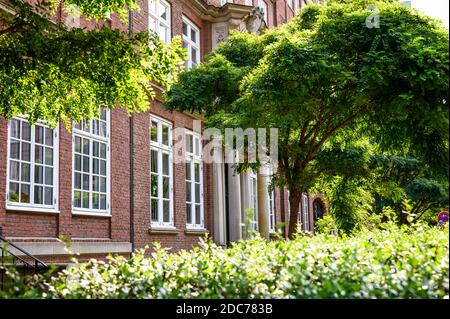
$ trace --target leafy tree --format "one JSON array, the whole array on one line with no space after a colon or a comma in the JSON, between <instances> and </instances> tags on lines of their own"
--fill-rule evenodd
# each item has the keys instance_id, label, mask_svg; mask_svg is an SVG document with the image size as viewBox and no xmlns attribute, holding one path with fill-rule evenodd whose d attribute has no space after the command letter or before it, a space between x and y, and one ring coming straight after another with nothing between
<instances>
[{"instance_id":1,"label":"leafy tree","mask_svg":"<svg viewBox=\"0 0 450 319\"><path fill-rule=\"evenodd\" d=\"M155 93L151 82L156 82L167 89L176 78L185 55L178 37L169 46L165 46L154 33L136 32L130 37L127 33L105 27L88 31L78 28L70 28L59 22L52 20L53 9L62 1L41 1L32 6L19 0L10 0L16 14L4 13L0 18L0 115L7 119L17 115L24 115L32 124L38 119L44 119L51 125L55 125L61 118L68 124L98 115L98 106L112 108L118 104L131 112L147 110ZM70 0L65 3L79 6L82 13L92 17L103 17L108 10L115 10L125 5L134 8L132 0L104 0L90 1Z\"/></svg>"},{"instance_id":2,"label":"leafy tree","mask_svg":"<svg viewBox=\"0 0 450 319\"><path fill-rule=\"evenodd\" d=\"M380 24L378 28L369 28L365 21L374 12L367 9L369 1L328 1L323 5L309 5L292 22L261 35L235 34L208 57L202 65L182 75L179 82L166 93L166 108L199 111L209 116L208 125L219 127L274 127L279 129L278 171L274 181L277 185L289 187L291 212L289 224L289 236L293 238L301 194L314 186L319 178L340 172L349 174L360 169L354 150L344 141L356 134L364 134L380 152L394 150L410 154L429 166L434 172L448 176L448 31L437 22L395 1L370 1L379 8ZM340 137L345 143L334 143Z\"/></svg>"}]
</instances>

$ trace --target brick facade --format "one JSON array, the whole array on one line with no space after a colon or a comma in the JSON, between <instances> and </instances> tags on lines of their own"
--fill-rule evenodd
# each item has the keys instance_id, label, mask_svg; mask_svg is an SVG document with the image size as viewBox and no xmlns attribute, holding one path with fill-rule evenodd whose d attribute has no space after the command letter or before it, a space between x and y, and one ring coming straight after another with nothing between
<instances>
[{"instance_id":1,"label":"brick facade","mask_svg":"<svg viewBox=\"0 0 450 319\"><path fill-rule=\"evenodd\" d=\"M161 107L161 101L154 101L150 111L133 115L129 117L124 109L118 108L111 111L110 158L111 216L96 216L76 214L72 211L72 183L73 169L72 164L73 134L66 130L64 123L59 125L59 177L58 212L16 211L6 209L8 124L6 120L0 117L0 191L0 225L3 236L17 243L39 243L50 245L57 243L57 237L63 236L75 243L107 243L111 248L128 246L138 249L157 241L176 250L192 248L206 232L189 232L186 228L186 194L185 183L186 173L184 164L173 164L173 189L174 221L175 230L167 231L157 231L150 229L150 138L149 131L151 114L156 115L172 123L174 129L180 127L192 130L196 116L179 112L170 112ZM215 12L220 15L219 0L193 0L187 1L169 0L171 7L171 36L182 35L182 16L186 17L200 29L201 57L212 50L213 24L216 17L208 17L206 13L199 12L203 6L216 6ZM213 237L213 195L214 189L211 165L205 164L203 172L204 198L204 225L208 233ZM113 13L110 20L97 22L89 21L82 17L77 20L68 16L60 9L54 19L86 28L93 28L104 25L124 31L128 30L128 25L122 24L117 15ZM274 2L267 0L268 12L267 22L269 27L286 22L293 17L294 12L284 0ZM285 232L287 232L287 192L276 189L275 196L276 225L285 222ZM148 0L139 0L140 11L133 14L133 30L139 31L148 29ZM48 255L39 256L50 262L61 262L67 260L67 255ZM81 253L80 260L85 260L89 257L103 258L108 251L102 253ZM310 221L313 220L312 197L309 202ZM118 253L127 257L132 250L128 248ZM235 0L235 4L243 6L245 0ZM134 169L131 175L131 161L132 157ZM131 125L134 133L132 139L130 135ZM135 212L132 222L130 211ZM281 203L282 191L284 203ZM129 147L133 140L133 148ZM255 0L254 5L259 3Z\"/></svg>"}]
</instances>

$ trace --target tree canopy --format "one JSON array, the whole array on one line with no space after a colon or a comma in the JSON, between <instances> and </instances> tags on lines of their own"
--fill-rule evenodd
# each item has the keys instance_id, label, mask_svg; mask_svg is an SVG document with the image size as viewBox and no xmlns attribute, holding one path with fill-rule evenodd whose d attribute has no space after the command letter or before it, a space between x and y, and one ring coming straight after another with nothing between
<instances>
[{"instance_id":1,"label":"tree canopy","mask_svg":"<svg viewBox=\"0 0 450 319\"><path fill-rule=\"evenodd\" d=\"M10 0L16 14L4 12L0 18L0 115L7 119L22 114L32 123L41 118L54 126L61 118L68 124L98 115L98 106L109 108L117 105L126 108L128 112L147 110L155 94L152 81L167 89L176 78L185 56L180 39L176 37L169 46L164 45L156 34L147 32L136 32L132 35L118 30L105 27L88 30L70 27L52 19L55 7L61 3L57 0L41 1L32 6L19 0ZM97 18L103 17L111 10L125 10L124 5L135 9L135 0L105 0L91 1L67 0L66 5L78 5L81 14Z\"/></svg>"},{"instance_id":2,"label":"tree canopy","mask_svg":"<svg viewBox=\"0 0 450 319\"><path fill-rule=\"evenodd\" d=\"M208 125L220 128L228 127L279 128L278 171L273 181L280 186L288 186L291 196L291 217L289 230L291 237L295 229L301 193L314 187L320 177L336 175L350 176L358 173L367 161L359 145L352 142L363 136L375 149L375 153L414 157L429 167L434 176L448 176L448 79L449 45L448 30L436 21L394 1L370 1L379 10L370 10L369 1L328 1L324 4L307 6L292 22L259 35L237 32L215 51L197 68L183 74L178 82L167 92L165 105L169 109L178 109L202 112L208 116ZM379 28L367 24L367 19L374 14L379 14Z\"/></svg>"}]
</instances>

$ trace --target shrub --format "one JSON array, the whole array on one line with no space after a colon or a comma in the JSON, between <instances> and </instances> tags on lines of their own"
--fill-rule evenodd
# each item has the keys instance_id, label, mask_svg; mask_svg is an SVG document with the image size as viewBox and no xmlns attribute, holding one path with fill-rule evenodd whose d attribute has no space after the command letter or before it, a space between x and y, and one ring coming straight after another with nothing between
<instances>
[{"instance_id":1,"label":"shrub","mask_svg":"<svg viewBox=\"0 0 450 319\"><path fill-rule=\"evenodd\" d=\"M128 260L122 257L109 257L109 263L93 260L85 264L77 263L56 276L15 290L13 297L21 297L20 289L29 296L38 296L42 298L443 298L448 294L449 276L449 255L448 226L443 229L425 226L414 228L398 228L392 224L390 228L371 232L361 232L351 237L322 234L312 237L298 235L295 240L287 241L281 240L268 243L259 238L242 241L227 249L219 247L207 240L192 250L173 253L157 245L150 258L145 258L143 249Z\"/></svg>"}]
</instances>

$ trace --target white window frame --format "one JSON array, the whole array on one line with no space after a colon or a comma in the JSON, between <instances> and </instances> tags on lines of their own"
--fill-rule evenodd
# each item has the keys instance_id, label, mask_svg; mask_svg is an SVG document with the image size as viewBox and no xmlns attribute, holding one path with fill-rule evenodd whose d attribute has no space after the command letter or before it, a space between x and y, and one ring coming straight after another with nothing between
<instances>
[{"instance_id":1,"label":"white window frame","mask_svg":"<svg viewBox=\"0 0 450 319\"><path fill-rule=\"evenodd\" d=\"M99 119L89 119L89 132L79 129L74 124L72 127L72 202L72 215L79 215L106 216L111 216L111 172L110 168L111 164L111 148L110 133L111 119L110 110L106 108L106 136L101 136L92 132L95 125L93 123ZM89 173L88 171L89 179L89 208L75 207L75 175L76 137L89 140ZM100 175L93 173L93 142L97 142L106 144L106 209L96 209L92 208L93 181L92 183L93 175ZM81 126L86 125L86 121L82 121ZM100 206L100 198L99 200L99 208Z\"/></svg>"},{"instance_id":2,"label":"white window frame","mask_svg":"<svg viewBox=\"0 0 450 319\"><path fill-rule=\"evenodd\" d=\"M59 213L58 209L59 205L59 127L59 123L53 131L53 182L53 194L52 205L38 204L34 204L34 185L35 187L34 175L36 163L35 162L35 130L36 126L34 125L30 127L30 161L24 161L30 165L30 181L25 183L30 185L29 193L30 199L30 203L10 202L9 186L10 182L17 182L10 180L10 161L16 161L20 163L24 162L22 159L17 160L10 158L11 126L11 119L7 125L7 167L6 190L6 209L9 210L33 212L46 212ZM12 119L28 123L28 122L24 117L18 116ZM48 129L50 128L41 121L36 121L38 125ZM45 164L45 151L43 157L43 162L42 166L51 166ZM19 170L19 179L21 179L21 164ZM21 181L16 181L20 184L25 184ZM15 138L17 140L22 141L22 138L19 139ZM22 133L22 125L20 123L21 129ZM45 181L45 172L43 178ZM20 148L20 155L22 151Z\"/></svg>"},{"instance_id":3,"label":"white window frame","mask_svg":"<svg viewBox=\"0 0 450 319\"><path fill-rule=\"evenodd\" d=\"M185 65L187 69L198 66L200 64L201 56L201 44L200 29L192 22L183 15L182 22L187 25L187 31L188 35L182 34L183 43L186 43L186 48L188 51L188 57L186 61ZM194 65L192 57L192 49L196 49L198 53L197 58ZM196 39L194 43L191 38L191 30L194 30L196 33Z\"/></svg>"},{"instance_id":4,"label":"white window frame","mask_svg":"<svg viewBox=\"0 0 450 319\"><path fill-rule=\"evenodd\" d=\"M228 3L232 3L235 1L231 0L221 0L220 2L220 6L223 6Z\"/></svg>"},{"instance_id":5,"label":"white window frame","mask_svg":"<svg viewBox=\"0 0 450 319\"><path fill-rule=\"evenodd\" d=\"M190 174L190 180L187 179L187 170L185 179L186 187L190 187L191 200L189 202L186 196L186 229L205 229L204 222L204 192L203 171L203 167L201 135L192 131L186 130L185 132L186 142L186 146L188 138L192 137L192 152L186 147L186 162L185 168L188 169L187 165L189 164ZM195 163L199 164L199 183L195 182ZM199 184L199 203L196 202L197 198L196 199L195 184ZM200 221L197 221L196 214L196 206L199 206L200 210ZM188 205L191 205L191 223L188 222Z\"/></svg>"},{"instance_id":6,"label":"white window frame","mask_svg":"<svg viewBox=\"0 0 450 319\"><path fill-rule=\"evenodd\" d=\"M156 32L160 37L160 24L163 24L167 29L167 33L164 39L160 39L167 45L171 40L171 4L164 0L149 0L148 3L149 25L149 30ZM168 9L168 15L166 20L162 19L159 12L157 12L160 4ZM152 29L151 23L150 22L152 18L155 24Z\"/></svg>"},{"instance_id":7,"label":"white window frame","mask_svg":"<svg viewBox=\"0 0 450 319\"><path fill-rule=\"evenodd\" d=\"M305 231L308 232L310 231L309 218L309 204L308 195L303 195L303 204L304 226Z\"/></svg>"},{"instance_id":8,"label":"white window frame","mask_svg":"<svg viewBox=\"0 0 450 319\"><path fill-rule=\"evenodd\" d=\"M173 179L173 141L172 143L173 135L173 127L172 123L162 118L152 115L150 117L150 155L149 153L150 161L150 176L154 175L158 175L158 192L157 197L152 196L150 191L150 220L151 228L167 228L174 229L174 202ZM162 158L163 154L168 155L169 159L169 202L169 222L163 222L163 202L168 199L163 198L163 169ZM156 174L152 172L151 163L151 157L152 151L156 151L158 155L157 168L157 172ZM152 214L152 200L157 200L158 204L157 215L158 221L153 221ZM163 125L168 127L168 145L164 144L162 140L162 129ZM152 122L157 122L157 141L152 141L151 134Z\"/></svg>"},{"instance_id":9,"label":"white window frame","mask_svg":"<svg viewBox=\"0 0 450 319\"><path fill-rule=\"evenodd\" d=\"M276 232L275 215L275 191L273 190L271 191L269 191L269 193L267 197L268 203L268 209L269 227L269 231L270 233L274 233Z\"/></svg>"},{"instance_id":10,"label":"white window frame","mask_svg":"<svg viewBox=\"0 0 450 319\"><path fill-rule=\"evenodd\" d=\"M257 180L257 175L253 172L249 172L248 176L249 176L248 182L249 184L249 198L251 205L252 210L253 208L254 214L252 220L250 220L251 228L252 226L253 231L257 231L259 229L258 216L258 201Z\"/></svg>"}]
</instances>

